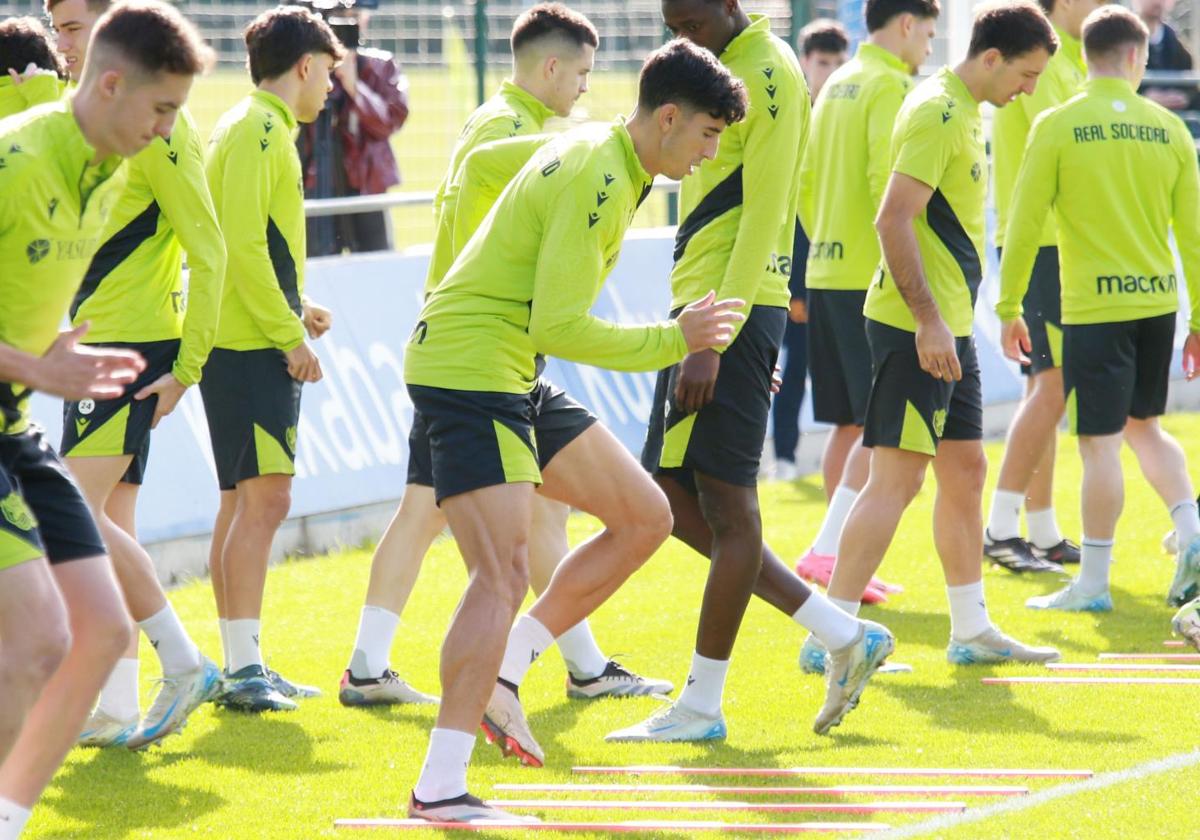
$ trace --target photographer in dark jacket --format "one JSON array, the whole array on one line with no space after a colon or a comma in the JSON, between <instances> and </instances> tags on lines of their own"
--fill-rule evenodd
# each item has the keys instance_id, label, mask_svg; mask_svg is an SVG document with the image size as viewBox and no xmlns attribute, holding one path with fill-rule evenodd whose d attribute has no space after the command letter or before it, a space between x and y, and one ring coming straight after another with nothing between
<instances>
[{"instance_id":1,"label":"photographer in dark jacket","mask_svg":"<svg viewBox=\"0 0 1200 840\"><path fill-rule=\"evenodd\" d=\"M1174 0L1137 0L1133 3L1135 12L1151 31L1147 65L1147 71L1189 71L1193 69L1193 58L1175 31L1166 21L1175 4ZM1139 92L1161 105L1175 111L1200 109L1200 94L1195 85L1185 86L1156 86L1152 84L1143 84Z\"/></svg>"},{"instance_id":2,"label":"photographer in dark jacket","mask_svg":"<svg viewBox=\"0 0 1200 840\"><path fill-rule=\"evenodd\" d=\"M361 30L366 14L344 1L333 7L315 5L314 10L325 18L348 52L345 61L334 71L334 87L318 120L303 127L297 141L303 167L306 198L321 198L381 194L402 180L390 142L390 136L401 128L408 116L407 81L393 55L385 51L361 47ZM320 256L350 252L388 250L392 247L390 219L387 210L308 219L308 256Z\"/></svg>"}]
</instances>

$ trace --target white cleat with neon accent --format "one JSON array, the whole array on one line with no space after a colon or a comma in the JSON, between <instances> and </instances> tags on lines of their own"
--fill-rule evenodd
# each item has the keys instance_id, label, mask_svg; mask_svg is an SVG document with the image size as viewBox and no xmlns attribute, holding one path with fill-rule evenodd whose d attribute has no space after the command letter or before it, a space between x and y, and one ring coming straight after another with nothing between
<instances>
[{"instance_id":1,"label":"white cleat with neon accent","mask_svg":"<svg viewBox=\"0 0 1200 840\"><path fill-rule=\"evenodd\" d=\"M723 740L727 735L727 728L722 715L708 716L682 705L677 701L661 708L641 723L608 734L604 740L611 742L669 742Z\"/></svg>"},{"instance_id":2,"label":"white cleat with neon accent","mask_svg":"<svg viewBox=\"0 0 1200 840\"><path fill-rule=\"evenodd\" d=\"M496 744L505 757L515 755L525 766L542 767L546 756L531 732L518 696L509 688L497 682L489 699L481 725L488 743Z\"/></svg>"},{"instance_id":3,"label":"white cleat with neon accent","mask_svg":"<svg viewBox=\"0 0 1200 840\"><path fill-rule=\"evenodd\" d=\"M1032 597L1026 600L1026 608L1042 610L1052 610L1070 612L1112 612L1114 603L1108 589L1096 594L1081 592L1078 579L1075 579L1063 589L1049 595Z\"/></svg>"},{"instance_id":4,"label":"white cleat with neon accent","mask_svg":"<svg viewBox=\"0 0 1200 840\"><path fill-rule=\"evenodd\" d=\"M1175 575L1168 593L1167 600L1169 605L1179 607L1200 596L1200 536L1194 538L1177 554L1177 566Z\"/></svg>"},{"instance_id":5,"label":"white cleat with neon accent","mask_svg":"<svg viewBox=\"0 0 1200 840\"><path fill-rule=\"evenodd\" d=\"M814 733L824 735L841 723L846 714L855 708L863 691L871 677L894 650L895 638L887 628L875 622L863 621L857 638L845 647L828 653L826 679L827 689L825 701L813 724Z\"/></svg>"},{"instance_id":6,"label":"white cleat with neon accent","mask_svg":"<svg viewBox=\"0 0 1200 840\"><path fill-rule=\"evenodd\" d=\"M1035 647L1026 645L1004 634L993 626L972 639L963 641L957 640L952 637L947 649L947 662L957 665L990 664L1009 662L1044 663L1058 661L1062 656L1057 649L1050 647Z\"/></svg>"},{"instance_id":7,"label":"white cleat with neon accent","mask_svg":"<svg viewBox=\"0 0 1200 840\"><path fill-rule=\"evenodd\" d=\"M138 728L138 717L127 720L120 720L98 709L90 714L78 739L78 746L105 748L106 747L124 746Z\"/></svg>"},{"instance_id":8,"label":"white cleat with neon accent","mask_svg":"<svg viewBox=\"0 0 1200 840\"><path fill-rule=\"evenodd\" d=\"M1175 635L1182 636L1195 650L1200 651L1200 597L1183 606L1174 616L1172 622L1172 629Z\"/></svg>"},{"instance_id":9,"label":"white cleat with neon accent","mask_svg":"<svg viewBox=\"0 0 1200 840\"><path fill-rule=\"evenodd\" d=\"M207 657L201 656L201 664L192 671L173 677L167 677L160 680L160 689L150 710L135 733L131 735L126 744L130 750L138 750L158 742L183 728L189 715L204 703L215 698L222 691L221 670Z\"/></svg>"},{"instance_id":10,"label":"white cleat with neon accent","mask_svg":"<svg viewBox=\"0 0 1200 840\"><path fill-rule=\"evenodd\" d=\"M604 697L627 697L661 695L671 694L675 687L670 681L643 677L630 671L614 660L609 660L604 670L598 677L579 679L569 672L566 679L566 693L570 699L596 699Z\"/></svg>"},{"instance_id":11,"label":"white cleat with neon accent","mask_svg":"<svg viewBox=\"0 0 1200 840\"><path fill-rule=\"evenodd\" d=\"M496 807L468 793L454 798L432 802L423 802L417 799L414 794L410 796L408 811L410 817L436 823L448 822L469 824L495 822L516 823L535 823L540 821L535 818L516 815Z\"/></svg>"}]
</instances>

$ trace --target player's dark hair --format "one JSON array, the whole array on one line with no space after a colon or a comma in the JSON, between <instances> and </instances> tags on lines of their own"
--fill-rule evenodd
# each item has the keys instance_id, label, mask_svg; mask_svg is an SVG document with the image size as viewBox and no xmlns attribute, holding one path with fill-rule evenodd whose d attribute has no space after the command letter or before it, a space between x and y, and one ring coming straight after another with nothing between
<instances>
[{"instance_id":1,"label":"player's dark hair","mask_svg":"<svg viewBox=\"0 0 1200 840\"><path fill-rule=\"evenodd\" d=\"M1094 11L1085 19L1082 29L1082 37L1085 54L1091 60L1130 47L1142 47L1147 44L1149 36L1148 28L1134 13L1122 7L1114 5L1106 5Z\"/></svg>"},{"instance_id":2,"label":"player's dark hair","mask_svg":"<svg viewBox=\"0 0 1200 840\"><path fill-rule=\"evenodd\" d=\"M701 111L730 124L744 120L747 108L747 97L744 84L736 77L708 51L683 38L677 38L652 52L645 61L640 73L638 107L639 111L651 112L665 104L676 104L695 111Z\"/></svg>"},{"instance_id":3,"label":"player's dark hair","mask_svg":"<svg viewBox=\"0 0 1200 840\"><path fill-rule=\"evenodd\" d=\"M61 57L57 52L48 33L40 21L30 16L8 18L0 23L0 78L6 78L10 69L21 75L29 64L33 64L39 68L52 71L61 79L66 78L66 70Z\"/></svg>"},{"instance_id":4,"label":"player's dark hair","mask_svg":"<svg viewBox=\"0 0 1200 840\"><path fill-rule=\"evenodd\" d=\"M875 32L885 27L897 16L907 13L923 19L937 18L940 14L940 7L939 0L867 0L865 7L865 18L868 32Z\"/></svg>"},{"instance_id":5,"label":"player's dark hair","mask_svg":"<svg viewBox=\"0 0 1200 840\"><path fill-rule=\"evenodd\" d=\"M594 48L600 44L597 30L587 17L558 2L543 2L533 6L518 16L513 26L510 37L511 50L515 55L531 44L551 36L565 39L577 47L588 45Z\"/></svg>"},{"instance_id":6,"label":"player's dark hair","mask_svg":"<svg viewBox=\"0 0 1200 840\"><path fill-rule=\"evenodd\" d=\"M215 54L203 40L196 28L173 7L158 0L128 0L113 5L98 21L91 38L92 47L120 55L147 73L167 73L181 75L199 75L210 69L215 60Z\"/></svg>"},{"instance_id":7,"label":"player's dark hair","mask_svg":"<svg viewBox=\"0 0 1200 840\"><path fill-rule=\"evenodd\" d=\"M997 49L1007 62L1041 48L1052 55L1058 50L1059 42L1053 28L1045 14L1039 7L1028 0L1007 0L1007 2L990 4L983 7L976 13L967 58L973 58L990 49Z\"/></svg>"},{"instance_id":8,"label":"player's dark hair","mask_svg":"<svg viewBox=\"0 0 1200 840\"><path fill-rule=\"evenodd\" d=\"M103 14L112 4L112 0L86 0L85 5L92 12L97 15ZM45 9L48 13L65 0L45 0Z\"/></svg>"},{"instance_id":9,"label":"player's dark hair","mask_svg":"<svg viewBox=\"0 0 1200 840\"><path fill-rule=\"evenodd\" d=\"M344 57L345 51L328 24L320 17L301 7L281 5L260 14L246 27L244 34L252 82L256 85L262 81L279 78L309 53L324 53L339 61Z\"/></svg>"},{"instance_id":10,"label":"player's dark hair","mask_svg":"<svg viewBox=\"0 0 1200 840\"><path fill-rule=\"evenodd\" d=\"M807 57L815 52L838 54L847 51L849 46L849 38L843 26L835 20L824 18L819 18L806 25L799 33L799 41L802 54Z\"/></svg>"}]
</instances>

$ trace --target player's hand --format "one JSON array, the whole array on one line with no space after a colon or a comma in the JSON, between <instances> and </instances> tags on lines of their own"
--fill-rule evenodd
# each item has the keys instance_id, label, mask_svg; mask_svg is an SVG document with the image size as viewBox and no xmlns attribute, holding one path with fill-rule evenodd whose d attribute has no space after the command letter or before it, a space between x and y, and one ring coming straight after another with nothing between
<instances>
[{"instance_id":1,"label":"player's hand","mask_svg":"<svg viewBox=\"0 0 1200 840\"><path fill-rule=\"evenodd\" d=\"M332 327L332 312L327 308L311 302L307 302L303 305L302 314L303 324L309 336L314 339L318 339Z\"/></svg>"},{"instance_id":2,"label":"player's hand","mask_svg":"<svg viewBox=\"0 0 1200 840\"><path fill-rule=\"evenodd\" d=\"M139 390L133 397L139 401L157 395L158 398L151 424L151 428L156 428L160 420L172 412L188 388L178 381L172 373L166 373L148 385Z\"/></svg>"},{"instance_id":3,"label":"player's hand","mask_svg":"<svg viewBox=\"0 0 1200 840\"><path fill-rule=\"evenodd\" d=\"M9 68L8 71L10 77L15 85L19 85L36 76L44 75L51 76L56 76L55 71L40 67L35 62L29 62L23 72L18 74L15 68Z\"/></svg>"},{"instance_id":4,"label":"player's hand","mask_svg":"<svg viewBox=\"0 0 1200 840\"><path fill-rule=\"evenodd\" d=\"M25 384L37 391L73 401L85 399L111 399L123 395L126 385L134 381L145 367L145 362L141 355L131 350L87 347L78 343L91 326L86 322L74 329L61 333L44 355L35 361Z\"/></svg>"},{"instance_id":5,"label":"player's hand","mask_svg":"<svg viewBox=\"0 0 1200 840\"><path fill-rule=\"evenodd\" d=\"M1160 105L1171 110L1182 110L1187 108L1189 103L1189 97L1181 91L1168 88L1152 88L1144 91L1145 96Z\"/></svg>"},{"instance_id":6,"label":"player's hand","mask_svg":"<svg viewBox=\"0 0 1200 840\"><path fill-rule=\"evenodd\" d=\"M287 369L290 376L298 381L312 383L318 382L323 377L319 360L307 343L302 343L296 347L284 353L287 363Z\"/></svg>"},{"instance_id":7,"label":"player's hand","mask_svg":"<svg viewBox=\"0 0 1200 840\"><path fill-rule=\"evenodd\" d=\"M1030 365L1030 360L1027 355L1032 350L1030 337L1027 325L1022 316L1002 323L1001 340L1002 350L1006 358L1024 365Z\"/></svg>"},{"instance_id":8,"label":"player's hand","mask_svg":"<svg viewBox=\"0 0 1200 840\"><path fill-rule=\"evenodd\" d=\"M745 316L736 310L744 307L746 302L736 299L715 301L715 292L710 291L705 297L685 307L676 318L684 336L689 353L694 353L709 348L726 346L733 340L733 324L744 320Z\"/></svg>"},{"instance_id":9,"label":"player's hand","mask_svg":"<svg viewBox=\"0 0 1200 840\"><path fill-rule=\"evenodd\" d=\"M1186 380L1190 381L1200 375L1200 332L1189 332L1184 344L1182 358Z\"/></svg>"},{"instance_id":10,"label":"player's hand","mask_svg":"<svg viewBox=\"0 0 1200 840\"><path fill-rule=\"evenodd\" d=\"M943 319L939 316L917 325L915 341L921 368L937 379L948 382L957 381L963 377L956 350L955 339Z\"/></svg>"},{"instance_id":11,"label":"player's hand","mask_svg":"<svg viewBox=\"0 0 1200 840\"><path fill-rule=\"evenodd\" d=\"M690 414L698 411L713 399L720 363L720 355L713 349L705 349L689 354L680 365L674 393L676 406L685 413Z\"/></svg>"},{"instance_id":12,"label":"player's hand","mask_svg":"<svg viewBox=\"0 0 1200 840\"><path fill-rule=\"evenodd\" d=\"M802 324L807 323L808 319L807 303L804 298L791 298L789 305L789 318L793 323Z\"/></svg>"},{"instance_id":13,"label":"player's hand","mask_svg":"<svg viewBox=\"0 0 1200 840\"><path fill-rule=\"evenodd\" d=\"M783 385L782 374L781 375L782 370L780 366L776 365L772 373L770 392L773 394L778 394L782 389Z\"/></svg>"}]
</instances>

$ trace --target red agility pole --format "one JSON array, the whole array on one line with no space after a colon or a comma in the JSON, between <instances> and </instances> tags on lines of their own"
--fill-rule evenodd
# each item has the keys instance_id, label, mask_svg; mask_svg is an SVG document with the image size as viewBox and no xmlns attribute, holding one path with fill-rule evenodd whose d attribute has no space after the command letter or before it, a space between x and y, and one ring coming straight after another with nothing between
<instances>
[{"instance_id":1,"label":"red agility pole","mask_svg":"<svg viewBox=\"0 0 1200 840\"><path fill-rule=\"evenodd\" d=\"M917 768L800 767L778 768L693 767L662 765L635 765L631 766L575 766L572 771L578 774L605 775L659 775L780 777L838 775L859 775L913 777L1028 778L1090 778L1093 774L1091 770L1058 769Z\"/></svg>"}]
</instances>

